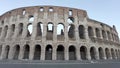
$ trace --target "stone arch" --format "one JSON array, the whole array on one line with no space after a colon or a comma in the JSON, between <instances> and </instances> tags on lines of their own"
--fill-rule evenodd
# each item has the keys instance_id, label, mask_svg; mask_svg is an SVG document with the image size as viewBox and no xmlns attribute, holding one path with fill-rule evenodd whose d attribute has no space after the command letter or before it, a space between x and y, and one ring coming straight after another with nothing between
<instances>
[{"instance_id":1,"label":"stone arch","mask_svg":"<svg viewBox=\"0 0 120 68\"><path fill-rule=\"evenodd\" d=\"M43 23L42 22L38 22L37 25L37 36L42 36L43 30Z\"/></svg>"},{"instance_id":2,"label":"stone arch","mask_svg":"<svg viewBox=\"0 0 120 68\"><path fill-rule=\"evenodd\" d=\"M72 24L71 23L68 27L68 36L70 39L70 40L75 38L75 26Z\"/></svg>"},{"instance_id":3,"label":"stone arch","mask_svg":"<svg viewBox=\"0 0 120 68\"><path fill-rule=\"evenodd\" d=\"M19 23L18 27L19 31L18 37L20 35L22 35L23 29L23 23Z\"/></svg>"},{"instance_id":4,"label":"stone arch","mask_svg":"<svg viewBox=\"0 0 120 68\"><path fill-rule=\"evenodd\" d=\"M70 47L69 45L69 60L76 60L76 50L75 46L71 45Z\"/></svg>"},{"instance_id":5,"label":"stone arch","mask_svg":"<svg viewBox=\"0 0 120 68\"><path fill-rule=\"evenodd\" d=\"M4 35L3 33L4 36L2 37L6 37L7 35L8 27L7 24L4 28Z\"/></svg>"},{"instance_id":6,"label":"stone arch","mask_svg":"<svg viewBox=\"0 0 120 68\"><path fill-rule=\"evenodd\" d=\"M14 35L15 29L15 24L12 24L11 27L10 37L12 37Z\"/></svg>"},{"instance_id":7,"label":"stone arch","mask_svg":"<svg viewBox=\"0 0 120 68\"><path fill-rule=\"evenodd\" d=\"M80 49L80 53L82 61L83 60L87 60L87 48L85 46L81 46Z\"/></svg>"},{"instance_id":8,"label":"stone arch","mask_svg":"<svg viewBox=\"0 0 120 68\"><path fill-rule=\"evenodd\" d=\"M64 42L64 28L65 30L64 25L63 23L59 23L57 26L57 39L59 40L63 40Z\"/></svg>"},{"instance_id":9,"label":"stone arch","mask_svg":"<svg viewBox=\"0 0 120 68\"><path fill-rule=\"evenodd\" d=\"M109 59L110 57L110 52L108 48L105 48L106 59Z\"/></svg>"},{"instance_id":10,"label":"stone arch","mask_svg":"<svg viewBox=\"0 0 120 68\"><path fill-rule=\"evenodd\" d=\"M27 26L27 37L31 37L33 31L33 27L32 23L29 23Z\"/></svg>"},{"instance_id":11,"label":"stone arch","mask_svg":"<svg viewBox=\"0 0 120 68\"><path fill-rule=\"evenodd\" d=\"M35 45L34 58L34 60L40 60L41 56L41 46L39 45Z\"/></svg>"},{"instance_id":12,"label":"stone arch","mask_svg":"<svg viewBox=\"0 0 120 68\"><path fill-rule=\"evenodd\" d=\"M104 59L104 55L103 48L101 47L98 48L99 54L99 59Z\"/></svg>"},{"instance_id":13,"label":"stone arch","mask_svg":"<svg viewBox=\"0 0 120 68\"><path fill-rule=\"evenodd\" d=\"M47 45L45 51L45 60L52 60L52 52L53 50L52 45Z\"/></svg>"},{"instance_id":14,"label":"stone arch","mask_svg":"<svg viewBox=\"0 0 120 68\"><path fill-rule=\"evenodd\" d=\"M33 15L29 15L29 20L28 18L29 23L33 23L34 21L34 16Z\"/></svg>"},{"instance_id":15,"label":"stone arch","mask_svg":"<svg viewBox=\"0 0 120 68\"><path fill-rule=\"evenodd\" d=\"M18 45L14 46L13 52L14 50L13 55L13 59L15 60L19 58L20 47L21 46Z\"/></svg>"},{"instance_id":16,"label":"stone arch","mask_svg":"<svg viewBox=\"0 0 120 68\"><path fill-rule=\"evenodd\" d=\"M23 59L29 59L30 46L27 44L26 44L23 49L24 49L24 52Z\"/></svg>"},{"instance_id":17,"label":"stone arch","mask_svg":"<svg viewBox=\"0 0 120 68\"><path fill-rule=\"evenodd\" d=\"M111 54L113 59L115 59L115 53L113 48L111 48Z\"/></svg>"},{"instance_id":18,"label":"stone arch","mask_svg":"<svg viewBox=\"0 0 120 68\"><path fill-rule=\"evenodd\" d=\"M9 59L8 58L10 47L8 44L5 48L5 54L4 52L5 58L5 59Z\"/></svg>"},{"instance_id":19,"label":"stone arch","mask_svg":"<svg viewBox=\"0 0 120 68\"><path fill-rule=\"evenodd\" d=\"M103 39L106 39L106 34L104 30L102 30L102 35Z\"/></svg>"},{"instance_id":20,"label":"stone arch","mask_svg":"<svg viewBox=\"0 0 120 68\"><path fill-rule=\"evenodd\" d=\"M93 32L93 28L90 26L88 26L88 34L90 38L94 36Z\"/></svg>"},{"instance_id":21,"label":"stone arch","mask_svg":"<svg viewBox=\"0 0 120 68\"><path fill-rule=\"evenodd\" d=\"M79 38L81 39L85 39L85 29L83 25L79 25L79 29L78 27L79 33Z\"/></svg>"},{"instance_id":22,"label":"stone arch","mask_svg":"<svg viewBox=\"0 0 120 68\"><path fill-rule=\"evenodd\" d=\"M94 60L96 59L96 48L95 47L91 47L90 50L91 59Z\"/></svg>"},{"instance_id":23,"label":"stone arch","mask_svg":"<svg viewBox=\"0 0 120 68\"><path fill-rule=\"evenodd\" d=\"M49 40L53 40L53 38L54 26L52 22L49 22L47 25L47 34L46 39Z\"/></svg>"},{"instance_id":24,"label":"stone arch","mask_svg":"<svg viewBox=\"0 0 120 68\"><path fill-rule=\"evenodd\" d=\"M97 28L95 29L96 33L96 37L99 38L100 36L100 30Z\"/></svg>"},{"instance_id":25,"label":"stone arch","mask_svg":"<svg viewBox=\"0 0 120 68\"><path fill-rule=\"evenodd\" d=\"M62 45L58 45L57 50L57 60L64 60L64 46Z\"/></svg>"}]
</instances>

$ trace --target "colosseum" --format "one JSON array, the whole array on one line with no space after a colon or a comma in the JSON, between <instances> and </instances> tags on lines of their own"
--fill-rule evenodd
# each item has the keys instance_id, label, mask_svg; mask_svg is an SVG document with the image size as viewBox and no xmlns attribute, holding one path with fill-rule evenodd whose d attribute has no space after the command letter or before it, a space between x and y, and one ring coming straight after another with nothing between
<instances>
[{"instance_id":1,"label":"colosseum","mask_svg":"<svg viewBox=\"0 0 120 68\"><path fill-rule=\"evenodd\" d=\"M119 40L118 33L115 26L112 27L106 24L89 18L86 11L81 9L72 8L56 6L31 6L29 7L25 7L14 9L5 13L4 14L0 16L0 60L20 60L24 61L29 60L43 60L41 61L50 60L98 60L105 60L120 59L120 44Z\"/></svg>"}]
</instances>

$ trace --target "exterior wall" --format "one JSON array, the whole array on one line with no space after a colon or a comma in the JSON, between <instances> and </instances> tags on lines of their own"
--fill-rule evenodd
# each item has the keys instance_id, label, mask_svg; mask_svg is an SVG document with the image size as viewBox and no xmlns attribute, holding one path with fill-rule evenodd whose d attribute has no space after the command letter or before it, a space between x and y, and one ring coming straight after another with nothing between
<instances>
[{"instance_id":1,"label":"exterior wall","mask_svg":"<svg viewBox=\"0 0 120 68\"><path fill-rule=\"evenodd\" d=\"M19 60L34 60L35 46L38 45L41 47L40 52L40 60L46 60L46 58L45 58L47 50L46 50L47 45L50 45L48 52L50 51L52 55L52 59L49 60L57 60L57 49L59 45L62 45L64 47L63 52L64 60L70 60L69 56L76 56L74 60L83 60L81 57L81 53L80 49L83 45L86 49L84 53L85 53L86 60L98 60L104 58L102 59L119 59L120 57L120 45L118 35L115 28L113 28L105 24L88 18L86 11L78 9L64 7L52 6L36 6L34 7L27 7L15 9L8 12L0 16L0 40L1 50L0 54L1 60L4 59L14 59L15 54L18 53L19 53L17 59ZM64 36L63 34L64 39L62 40L58 40L57 35L57 26L60 22L61 23L64 25ZM37 36L38 33L37 28L38 26L37 25L40 21L43 25L43 31L41 35L39 36ZM68 29L68 28L70 25L74 25L74 29L70 29L74 31L69 32L75 36L71 38L67 35L69 34ZM53 31L50 31L48 32L47 26L49 23L50 21L53 25ZM30 25L31 23L33 28L32 30L32 34L30 35L28 31L28 25ZM73 23L68 23L68 18L73 18ZM88 29L89 25L91 27L93 32L89 32ZM29 21L30 16L31 17L34 17L34 21ZM106 31L105 32L105 38L103 38L103 35L102 30ZM53 39L50 38L50 40L46 39L47 35L49 36L47 37L53 37ZM99 48L102 48L101 52L103 53L101 55L99 52ZM76 49L69 49L71 45L72 46ZM24 55L29 55L27 56L29 57L24 59ZM14 24L15 25L13 28L13 30L11 26ZM89 36L89 33L92 33L92 36ZM18 50L16 47L18 44ZM84 29L79 29L79 27L82 28ZM70 55L69 50L71 53L71 55ZM102 58L99 57L102 55ZM80 25L82 26L84 27L80 27ZM22 23L21 25L19 24ZM105 49L107 48L108 50ZM74 53L75 51L75 55Z\"/></svg>"}]
</instances>

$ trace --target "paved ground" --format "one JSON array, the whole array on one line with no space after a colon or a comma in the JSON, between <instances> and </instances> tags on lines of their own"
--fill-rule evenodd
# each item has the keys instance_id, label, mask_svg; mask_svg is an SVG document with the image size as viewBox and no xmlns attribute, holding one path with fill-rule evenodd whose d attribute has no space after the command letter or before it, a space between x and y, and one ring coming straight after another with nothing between
<instances>
[{"instance_id":1,"label":"paved ground","mask_svg":"<svg viewBox=\"0 0 120 68\"><path fill-rule=\"evenodd\" d=\"M105 60L97 61L19 61L7 60L3 60L5 61L0 61L0 68L120 68L120 61L118 60L111 60L103 61Z\"/></svg>"}]
</instances>

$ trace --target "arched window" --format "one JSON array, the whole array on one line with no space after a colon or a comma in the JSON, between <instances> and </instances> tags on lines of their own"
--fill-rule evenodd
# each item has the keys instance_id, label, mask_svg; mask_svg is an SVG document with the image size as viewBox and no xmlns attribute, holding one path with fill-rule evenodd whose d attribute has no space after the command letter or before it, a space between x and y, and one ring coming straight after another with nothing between
<instances>
[{"instance_id":1,"label":"arched window","mask_svg":"<svg viewBox=\"0 0 120 68\"><path fill-rule=\"evenodd\" d=\"M69 10L69 16L72 16L73 14L72 10Z\"/></svg>"},{"instance_id":2,"label":"arched window","mask_svg":"<svg viewBox=\"0 0 120 68\"><path fill-rule=\"evenodd\" d=\"M60 40L64 40L64 25L60 23L57 25L57 39Z\"/></svg>"},{"instance_id":3,"label":"arched window","mask_svg":"<svg viewBox=\"0 0 120 68\"><path fill-rule=\"evenodd\" d=\"M4 36L2 37L6 37L8 29L8 26L5 26L4 29Z\"/></svg>"},{"instance_id":4,"label":"arched window","mask_svg":"<svg viewBox=\"0 0 120 68\"><path fill-rule=\"evenodd\" d=\"M33 23L34 21L34 16L30 15L29 18L29 23Z\"/></svg>"},{"instance_id":5,"label":"arched window","mask_svg":"<svg viewBox=\"0 0 120 68\"><path fill-rule=\"evenodd\" d=\"M18 29L19 27L19 35L22 35L23 29L23 23L20 23Z\"/></svg>"},{"instance_id":6,"label":"arched window","mask_svg":"<svg viewBox=\"0 0 120 68\"><path fill-rule=\"evenodd\" d=\"M82 61L83 60L87 60L86 56L87 54L87 48L85 46L81 46L80 49L80 53Z\"/></svg>"},{"instance_id":7,"label":"arched window","mask_svg":"<svg viewBox=\"0 0 120 68\"><path fill-rule=\"evenodd\" d=\"M44 8L42 7L40 7L40 12L43 12L44 10Z\"/></svg>"},{"instance_id":8,"label":"arched window","mask_svg":"<svg viewBox=\"0 0 120 68\"><path fill-rule=\"evenodd\" d=\"M88 28L88 34L90 38L94 36L93 31L93 29L90 25Z\"/></svg>"},{"instance_id":9,"label":"arched window","mask_svg":"<svg viewBox=\"0 0 120 68\"><path fill-rule=\"evenodd\" d=\"M36 45L35 48L34 56L34 60L40 60L41 56L41 46L40 45Z\"/></svg>"},{"instance_id":10,"label":"arched window","mask_svg":"<svg viewBox=\"0 0 120 68\"><path fill-rule=\"evenodd\" d=\"M51 45L47 45L46 47L45 54L45 60L52 60L52 53L53 49Z\"/></svg>"},{"instance_id":11,"label":"arched window","mask_svg":"<svg viewBox=\"0 0 120 68\"><path fill-rule=\"evenodd\" d=\"M110 57L110 53L108 48L105 49L106 58L109 59Z\"/></svg>"},{"instance_id":12,"label":"arched window","mask_svg":"<svg viewBox=\"0 0 120 68\"><path fill-rule=\"evenodd\" d=\"M27 37L30 37L32 35L33 29L33 25L32 24L28 24L27 29Z\"/></svg>"},{"instance_id":13,"label":"arched window","mask_svg":"<svg viewBox=\"0 0 120 68\"><path fill-rule=\"evenodd\" d=\"M99 38L100 38L100 30L97 28L95 29L96 33L96 37Z\"/></svg>"},{"instance_id":14,"label":"arched window","mask_svg":"<svg viewBox=\"0 0 120 68\"><path fill-rule=\"evenodd\" d=\"M23 59L29 59L29 53L30 49L29 45L25 45L24 48L24 54Z\"/></svg>"},{"instance_id":15,"label":"arched window","mask_svg":"<svg viewBox=\"0 0 120 68\"><path fill-rule=\"evenodd\" d=\"M112 58L115 59L115 53L113 49L111 49Z\"/></svg>"},{"instance_id":16,"label":"arched window","mask_svg":"<svg viewBox=\"0 0 120 68\"><path fill-rule=\"evenodd\" d=\"M15 29L15 24L12 24L11 29L11 33L10 37L14 35Z\"/></svg>"},{"instance_id":17,"label":"arched window","mask_svg":"<svg viewBox=\"0 0 120 68\"><path fill-rule=\"evenodd\" d=\"M75 26L72 24L68 26L68 36L69 38L73 38L74 40L75 36Z\"/></svg>"},{"instance_id":18,"label":"arched window","mask_svg":"<svg viewBox=\"0 0 120 68\"><path fill-rule=\"evenodd\" d=\"M37 22L37 36L42 36L43 30L43 25L40 21L38 24Z\"/></svg>"},{"instance_id":19,"label":"arched window","mask_svg":"<svg viewBox=\"0 0 120 68\"><path fill-rule=\"evenodd\" d=\"M47 37L46 35L47 40L53 40L53 34L54 28L53 23L49 22L47 26Z\"/></svg>"},{"instance_id":20,"label":"arched window","mask_svg":"<svg viewBox=\"0 0 120 68\"><path fill-rule=\"evenodd\" d=\"M57 48L57 60L64 60L64 47L61 45L60 44Z\"/></svg>"},{"instance_id":21,"label":"arched window","mask_svg":"<svg viewBox=\"0 0 120 68\"><path fill-rule=\"evenodd\" d=\"M5 58L5 59L9 59L8 58L10 47L7 45L5 48L5 54L4 52Z\"/></svg>"},{"instance_id":22,"label":"arched window","mask_svg":"<svg viewBox=\"0 0 120 68\"><path fill-rule=\"evenodd\" d=\"M14 60L18 59L20 50L20 46L18 45L15 46L13 52L14 50L13 59L16 59Z\"/></svg>"},{"instance_id":23,"label":"arched window","mask_svg":"<svg viewBox=\"0 0 120 68\"><path fill-rule=\"evenodd\" d=\"M103 39L106 39L106 34L104 30L102 30L102 35Z\"/></svg>"},{"instance_id":24,"label":"arched window","mask_svg":"<svg viewBox=\"0 0 120 68\"><path fill-rule=\"evenodd\" d=\"M90 50L91 59L94 60L96 59L96 51L95 47L91 47Z\"/></svg>"},{"instance_id":25,"label":"arched window","mask_svg":"<svg viewBox=\"0 0 120 68\"><path fill-rule=\"evenodd\" d=\"M104 55L103 50L100 46L98 49L99 53L99 59L104 59Z\"/></svg>"},{"instance_id":26,"label":"arched window","mask_svg":"<svg viewBox=\"0 0 120 68\"><path fill-rule=\"evenodd\" d=\"M69 17L67 20L68 24L70 24L74 23L74 18L73 17Z\"/></svg>"},{"instance_id":27,"label":"arched window","mask_svg":"<svg viewBox=\"0 0 120 68\"><path fill-rule=\"evenodd\" d=\"M51 6L49 9L49 12L53 12L53 8Z\"/></svg>"},{"instance_id":28,"label":"arched window","mask_svg":"<svg viewBox=\"0 0 120 68\"><path fill-rule=\"evenodd\" d=\"M79 31L79 38L81 39L85 39L85 34L84 30L85 30L83 25L80 25L78 29Z\"/></svg>"},{"instance_id":29,"label":"arched window","mask_svg":"<svg viewBox=\"0 0 120 68\"><path fill-rule=\"evenodd\" d=\"M70 46L69 49L69 60L76 60L76 50L74 46Z\"/></svg>"},{"instance_id":30,"label":"arched window","mask_svg":"<svg viewBox=\"0 0 120 68\"><path fill-rule=\"evenodd\" d=\"M25 9L23 9L22 14L23 15L27 14L26 13Z\"/></svg>"}]
</instances>

